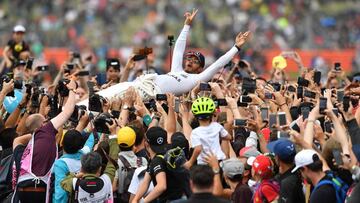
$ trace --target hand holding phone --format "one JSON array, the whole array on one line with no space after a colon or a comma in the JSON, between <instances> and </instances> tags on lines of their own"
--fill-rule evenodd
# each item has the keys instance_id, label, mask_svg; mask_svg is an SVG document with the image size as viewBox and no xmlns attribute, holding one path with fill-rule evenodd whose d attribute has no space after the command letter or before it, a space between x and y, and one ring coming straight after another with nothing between
<instances>
[{"instance_id":1,"label":"hand holding phone","mask_svg":"<svg viewBox=\"0 0 360 203\"><path fill-rule=\"evenodd\" d=\"M338 166L343 165L343 159L342 161L341 151L338 149L333 149L332 152L333 155L336 163L337 165Z\"/></svg>"},{"instance_id":2,"label":"hand holding phone","mask_svg":"<svg viewBox=\"0 0 360 203\"><path fill-rule=\"evenodd\" d=\"M159 101L167 101L167 95L165 94L156 94L156 100Z\"/></svg>"},{"instance_id":3,"label":"hand holding phone","mask_svg":"<svg viewBox=\"0 0 360 203\"><path fill-rule=\"evenodd\" d=\"M327 107L327 98L323 97L320 98L319 113L321 114L325 114L325 111Z\"/></svg>"}]
</instances>

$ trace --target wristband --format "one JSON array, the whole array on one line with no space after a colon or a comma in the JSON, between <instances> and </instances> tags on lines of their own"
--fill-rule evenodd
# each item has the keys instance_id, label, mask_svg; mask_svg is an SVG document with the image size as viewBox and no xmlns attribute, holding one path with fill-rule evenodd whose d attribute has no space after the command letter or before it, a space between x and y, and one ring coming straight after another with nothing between
<instances>
[{"instance_id":1,"label":"wristband","mask_svg":"<svg viewBox=\"0 0 360 203\"><path fill-rule=\"evenodd\" d=\"M220 169L219 168L217 169L213 169L213 171L215 175L220 173Z\"/></svg>"},{"instance_id":2,"label":"wristband","mask_svg":"<svg viewBox=\"0 0 360 203\"><path fill-rule=\"evenodd\" d=\"M152 119L150 115L146 114L143 118L143 123L147 126L149 126L152 121Z\"/></svg>"},{"instance_id":3,"label":"wristband","mask_svg":"<svg viewBox=\"0 0 360 203\"><path fill-rule=\"evenodd\" d=\"M108 137L110 138L108 139L117 139L117 135L112 135Z\"/></svg>"},{"instance_id":4,"label":"wristband","mask_svg":"<svg viewBox=\"0 0 360 203\"><path fill-rule=\"evenodd\" d=\"M239 52L240 50L241 52L241 48L239 46L235 45L235 46Z\"/></svg>"}]
</instances>

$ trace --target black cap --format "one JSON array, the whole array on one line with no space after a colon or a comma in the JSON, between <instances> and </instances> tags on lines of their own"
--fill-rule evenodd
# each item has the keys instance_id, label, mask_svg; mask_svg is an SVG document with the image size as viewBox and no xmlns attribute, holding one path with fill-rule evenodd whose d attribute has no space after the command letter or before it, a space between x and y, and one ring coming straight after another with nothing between
<instances>
[{"instance_id":1,"label":"black cap","mask_svg":"<svg viewBox=\"0 0 360 203\"><path fill-rule=\"evenodd\" d=\"M191 51L187 52L185 55L185 57L189 57L193 56L197 58L200 63L200 66L203 67L205 66L205 59L204 55L199 52Z\"/></svg>"},{"instance_id":2,"label":"black cap","mask_svg":"<svg viewBox=\"0 0 360 203\"><path fill-rule=\"evenodd\" d=\"M111 66L112 67L115 69L120 70L120 63L118 59L114 58L111 58L107 59L106 69L107 68L108 70Z\"/></svg>"},{"instance_id":3,"label":"black cap","mask_svg":"<svg viewBox=\"0 0 360 203\"><path fill-rule=\"evenodd\" d=\"M146 133L146 139L150 146L152 150L156 153L157 153L161 154L166 152L167 140L167 133L163 128L159 127L150 127Z\"/></svg>"}]
</instances>

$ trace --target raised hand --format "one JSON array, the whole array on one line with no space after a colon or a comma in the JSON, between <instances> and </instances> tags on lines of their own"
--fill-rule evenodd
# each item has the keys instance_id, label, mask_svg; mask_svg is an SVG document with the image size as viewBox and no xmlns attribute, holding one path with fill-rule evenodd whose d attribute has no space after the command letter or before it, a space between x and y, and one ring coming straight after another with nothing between
<instances>
[{"instance_id":1,"label":"raised hand","mask_svg":"<svg viewBox=\"0 0 360 203\"><path fill-rule=\"evenodd\" d=\"M198 9L194 10L196 9L193 9L192 13L188 12L187 11L184 15L186 19L185 20L184 24L187 25L191 25L192 22L198 11Z\"/></svg>"},{"instance_id":2,"label":"raised hand","mask_svg":"<svg viewBox=\"0 0 360 203\"><path fill-rule=\"evenodd\" d=\"M244 33L240 32L237 36L235 41L235 45L239 47L241 47L248 39L251 33L252 32L248 31Z\"/></svg>"}]
</instances>

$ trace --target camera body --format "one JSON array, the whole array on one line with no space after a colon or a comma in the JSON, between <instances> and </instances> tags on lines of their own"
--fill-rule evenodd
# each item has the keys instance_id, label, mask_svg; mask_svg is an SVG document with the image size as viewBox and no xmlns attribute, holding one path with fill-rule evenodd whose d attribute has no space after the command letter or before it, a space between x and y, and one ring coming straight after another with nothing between
<instances>
[{"instance_id":1,"label":"camera body","mask_svg":"<svg viewBox=\"0 0 360 203\"><path fill-rule=\"evenodd\" d=\"M94 121L94 125L96 132L108 134L110 134L110 131L107 125L106 124L112 125L113 123L111 114L107 113L101 113L96 117Z\"/></svg>"}]
</instances>

